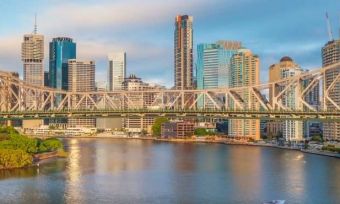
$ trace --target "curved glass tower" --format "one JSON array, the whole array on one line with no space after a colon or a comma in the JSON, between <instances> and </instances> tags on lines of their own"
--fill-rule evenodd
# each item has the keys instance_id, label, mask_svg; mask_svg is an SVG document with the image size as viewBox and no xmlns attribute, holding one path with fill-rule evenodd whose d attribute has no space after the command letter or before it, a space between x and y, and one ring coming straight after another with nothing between
<instances>
[{"instance_id":1,"label":"curved glass tower","mask_svg":"<svg viewBox=\"0 0 340 204\"><path fill-rule=\"evenodd\" d=\"M76 43L73 42L72 38L62 37L57 37L59 38L54 38L51 43L50 41L49 52L49 67L50 83L50 87L56 88L59 89L68 90L68 60L72 59L76 59Z\"/></svg>"}]
</instances>

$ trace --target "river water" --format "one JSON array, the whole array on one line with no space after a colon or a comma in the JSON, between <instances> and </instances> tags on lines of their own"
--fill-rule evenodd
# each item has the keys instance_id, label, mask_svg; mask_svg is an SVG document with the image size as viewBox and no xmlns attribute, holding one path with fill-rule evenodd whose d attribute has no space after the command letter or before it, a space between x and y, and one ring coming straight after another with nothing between
<instances>
[{"instance_id":1,"label":"river water","mask_svg":"<svg viewBox=\"0 0 340 204\"><path fill-rule=\"evenodd\" d=\"M232 146L217 144L180 144L135 140L95 139L64 139L69 156L67 159L54 159L44 162L38 167L14 170L0 171L0 203L70 203L157 203L161 204L172 203L259 203L276 199L282 199L289 203L340 203L340 159L302 153L297 151L286 150L264 147Z\"/></svg>"}]
</instances>

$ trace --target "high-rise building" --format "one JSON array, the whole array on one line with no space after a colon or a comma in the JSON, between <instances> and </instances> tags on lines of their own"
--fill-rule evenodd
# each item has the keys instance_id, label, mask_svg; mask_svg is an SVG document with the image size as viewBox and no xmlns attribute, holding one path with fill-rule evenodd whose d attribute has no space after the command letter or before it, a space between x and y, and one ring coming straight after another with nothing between
<instances>
[{"instance_id":1,"label":"high-rise building","mask_svg":"<svg viewBox=\"0 0 340 204\"><path fill-rule=\"evenodd\" d=\"M108 76L108 87L109 91L123 90L122 89L122 84L126 76L126 53L124 52L118 52L116 53L110 53L108 56L109 61Z\"/></svg>"},{"instance_id":2,"label":"high-rise building","mask_svg":"<svg viewBox=\"0 0 340 204\"><path fill-rule=\"evenodd\" d=\"M259 76L259 64L260 62L258 56L254 55L250 50L246 49L239 49L236 54L233 55L231 59L230 72L229 87L240 87L245 86L256 85L260 83ZM256 119L232 119L229 121L228 136L233 137L240 137L251 138L256 140L260 139L260 120ZM239 94L246 104L251 104L251 106L244 108L259 109L259 104L254 96L249 97L250 92L246 91L236 93ZM236 108L236 104L231 100L229 104L232 108Z\"/></svg>"},{"instance_id":3,"label":"high-rise building","mask_svg":"<svg viewBox=\"0 0 340 204\"><path fill-rule=\"evenodd\" d=\"M76 44L77 43L73 42L72 38L64 37L56 37L58 38L53 38L52 42L50 42L49 47L49 67L50 83L50 87L58 89L68 90L68 60L72 59L76 59Z\"/></svg>"},{"instance_id":4,"label":"high-rise building","mask_svg":"<svg viewBox=\"0 0 340 204\"><path fill-rule=\"evenodd\" d=\"M322 63L323 67L331 65L340 62L340 39L336 40L330 41L322 48ZM323 124L323 135L325 139L330 140L340 140L340 122L328 122ZM340 73L340 66L336 68L325 72L324 85L326 91L332 84L332 83ZM336 82L331 91L330 91L328 96L332 99L335 103L340 104L340 82ZM336 108L331 102L327 101L326 104L322 104L327 107L327 110L336 110Z\"/></svg>"},{"instance_id":5,"label":"high-rise building","mask_svg":"<svg viewBox=\"0 0 340 204\"><path fill-rule=\"evenodd\" d=\"M26 83L33 85L40 86L44 86L44 67L43 63L44 55L44 36L37 33L37 28L36 23L33 34L28 34L24 35L23 41L21 46L22 50L23 73L23 78ZM22 124L24 129L27 128L38 127L43 124L43 120L23 120ZM33 97L28 92L26 96L25 102L28 107L34 104Z\"/></svg>"},{"instance_id":6,"label":"high-rise building","mask_svg":"<svg viewBox=\"0 0 340 204\"><path fill-rule=\"evenodd\" d=\"M43 65L44 53L44 36L36 33L36 28L33 34L28 34L24 35L23 41L22 44L22 50L23 72L23 77L26 82L33 85L42 86L44 85L44 69Z\"/></svg>"},{"instance_id":7,"label":"high-rise building","mask_svg":"<svg viewBox=\"0 0 340 204\"><path fill-rule=\"evenodd\" d=\"M280 62L271 66L269 70L269 82L273 82L278 80L295 76L301 74L303 71L300 66L293 61L290 57L286 56L281 58ZM282 134L283 138L287 141L298 141L303 140L303 122L294 120L286 120L281 122L282 130ZM283 97L282 102L283 105L294 110L302 110L302 105L300 108L299 102L300 92L299 87L289 87ZM287 87L281 86L275 90L275 94L277 94L281 91ZM270 101L274 100L272 94L270 94Z\"/></svg>"},{"instance_id":8,"label":"high-rise building","mask_svg":"<svg viewBox=\"0 0 340 204\"><path fill-rule=\"evenodd\" d=\"M225 88L229 86L229 82L230 64L231 58L241 47L241 42L233 41L220 41L210 44L199 44L197 47L197 69L196 73L197 77L197 89L221 88ZM198 102L198 108L208 108L213 107L213 103L209 104L209 99L204 98L200 98ZM210 107L203 107L204 102Z\"/></svg>"},{"instance_id":9,"label":"high-rise building","mask_svg":"<svg viewBox=\"0 0 340 204\"><path fill-rule=\"evenodd\" d=\"M95 83L95 61L81 61L73 59L68 61L68 87L69 91L75 93L88 92L95 91L96 88ZM95 127L96 123L96 118L76 119L72 118L68 120L68 127L80 127L91 128ZM87 109L91 108L93 104L89 101L85 100L80 104L80 108ZM71 100L72 106L79 103L81 99L77 97L79 96L75 96Z\"/></svg>"},{"instance_id":10,"label":"high-rise building","mask_svg":"<svg viewBox=\"0 0 340 204\"><path fill-rule=\"evenodd\" d=\"M44 86L48 87L49 85L49 72L48 71L44 71Z\"/></svg>"},{"instance_id":11,"label":"high-rise building","mask_svg":"<svg viewBox=\"0 0 340 204\"><path fill-rule=\"evenodd\" d=\"M174 38L174 63L175 69L174 71L175 89L193 89L193 17L186 15L180 16L176 16Z\"/></svg>"}]
</instances>

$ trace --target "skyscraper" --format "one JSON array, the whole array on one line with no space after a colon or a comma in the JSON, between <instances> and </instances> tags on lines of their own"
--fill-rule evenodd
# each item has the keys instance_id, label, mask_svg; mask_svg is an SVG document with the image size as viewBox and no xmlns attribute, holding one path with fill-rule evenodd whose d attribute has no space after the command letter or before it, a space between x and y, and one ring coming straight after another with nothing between
<instances>
[{"instance_id":1,"label":"skyscraper","mask_svg":"<svg viewBox=\"0 0 340 204\"><path fill-rule=\"evenodd\" d=\"M280 62L271 66L269 70L269 82L273 82L282 79L291 77L297 75L301 74L303 71L298 64L296 64L290 57L286 56L281 58ZM287 141L298 141L303 140L303 122L295 120L286 120L282 122L278 122L282 125L282 132L283 138ZM294 110L302 110L302 107L299 107L299 100L300 92L299 87L289 87L287 91L282 100L283 105L290 108ZM276 95L287 87L281 86L274 91ZM270 100L273 100L274 95L270 94Z\"/></svg>"},{"instance_id":2,"label":"skyscraper","mask_svg":"<svg viewBox=\"0 0 340 204\"><path fill-rule=\"evenodd\" d=\"M72 59L76 59L76 45L71 38L63 37L59 37L57 38L53 38L52 42L50 42L49 47L49 67L50 83L50 87L56 88L59 89L68 90L68 60Z\"/></svg>"},{"instance_id":3,"label":"skyscraper","mask_svg":"<svg viewBox=\"0 0 340 204\"><path fill-rule=\"evenodd\" d=\"M123 90L122 89L122 83L123 83L126 76L126 53L124 52L119 52L115 53L110 53L108 56L109 61L108 76L108 87L109 91Z\"/></svg>"},{"instance_id":4,"label":"skyscraper","mask_svg":"<svg viewBox=\"0 0 340 204\"><path fill-rule=\"evenodd\" d=\"M259 60L258 56L252 54L251 50L245 49L239 49L236 54L233 55L231 59L230 72L230 76L229 85L232 89L232 87L237 87L255 85L260 83L259 78ZM256 140L260 139L260 120L254 119L231 119L229 122L228 135L232 137L243 137L252 138ZM251 107L244 107L247 108L257 109L260 106L254 96L249 97L250 92L246 91L242 91L238 93L243 99L246 105L247 104L251 103ZM230 101L231 108L236 108L236 104Z\"/></svg>"},{"instance_id":5,"label":"skyscraper","mask_svg":"<svg viewBox=\"0 0 340 204\"><path fill-rule=\"evenodd\" d=\"M324 67L340 62L340 39L336 40L330 41L322 48L322 64ZM340 122L328 122L323 124L323 135L325 139L332 140L340 140ZM324 87L326 91L332 84L332 83L340 73L340 66L335 69L325 71ZM340 104L340 82L336 82L334 86L328 95L335 103ZM327 110L336 110L336 108L329 100L324 104L327 108Z\"/></svg>"},{"instance_id":6,"label":"skyscraper","mask_svg":"<svg viewBox=\"0 0 340 204\"><path fill-rule=\"evenodd\" d=\"M24 40L22 44L22 50L23 72L23 77L26 82L33 85L43 86L44 84L44 69L43 65L44 53L44 36L42 35L37 34L36 29L36 27L33 34L28 34L24 35Z\"/></svg>"},{"instance_id":7,"label":"skyscraper","mask_svg":"<svg viewBox=\"0 0 340 204\"><path fill-rule=\"evenodd\" d=\"M197 47L197 89L221 88L225 88L229 86L230 61L233 54L237 53L237 50L241 48L241 42L233 41L220 41L210 44L199 44ZM201 98L198 102L198 107L203 108L204 101L209 99ZM206 104L210 105L207 101ZM208 106L204 108L209 108ZM213 107L213 104L210 106Z\"/></svg>"},{"instance_id":8,"label":"skyscraper","mask_svg":"<svg viewBox=\"0 0 340 204\"><path fill-rule=\"evenodd\" d=\"M193 17L186 15L180 16L176 16L174 38L174 63L175 69L174 71L175 89L193 89Z\"/></svg>"},{"instance_id":9,"label":"skyscraper","mask_svg":"<svg viewBox=\"0 0 340 204\"><path fill-rule=\"evenodd\" d=\"M48 87L50 83L49 80L49 72L48 71L44 71L44 86Z\"/></svg>"},{"instance_id":10,"label":"skyscraper","mask_svg":"<svg viewBox=\"0 0 340 204\"><path fill-rule=\"evenodd\" d=\"M34 30L33 34L28 34L24 35L23 41L21 46L22 50L23 74L23 78L26 83L33 85L40 86L44 86L44 68L43 64L44 54L44 36L37 34L37 25L35 24ZM23 128L39 127L44 122L41 120L23 120ZM34 105L34 96L29 93L25 93L26 97L25 101L27 107Z\"/></svg>"},{"instance_id":11,"label":"skyscraper","mask_svg":"<svg viewBox=\"0 0 340 204\"><path fill-rule=\"evenodd\" d=\"M95 61L81 61L73 59L68 61L68 88L70 92L78 93L83 92L88 92L95 91L96 87L95 86ZM92 118L84 119L75 119L73 118L68 120L68 127L81 127L90 128L95 127L96 119ZM92 105L90 101L84 100L80 105L81 108L86 109L91 108ZM80 99L75 96L71 100L72 106L79 103Z\"/></svg>"}]
</instances>

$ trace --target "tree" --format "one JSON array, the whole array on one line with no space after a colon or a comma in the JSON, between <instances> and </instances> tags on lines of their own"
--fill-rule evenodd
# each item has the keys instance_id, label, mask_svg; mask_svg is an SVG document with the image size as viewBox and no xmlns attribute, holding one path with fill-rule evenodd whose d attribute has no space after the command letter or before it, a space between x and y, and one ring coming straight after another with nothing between
<instances>
[{"instance_id":1,"label":"tree","mask_svg":"<svg viewBox=\"0 0 340 204\"><path fill-rule=\"evenodd\" d=\"M32 162L33 160L31 155L22 150L2 149L0 149L0 169L7 168L17 168L26 166L32 164Z\"/></svg>"},{"instance_id":2,"label":"tree","mask_svg":"<svg viewBox=\"0 0 340 204\"><path fill-rule=\"evenodd\" d=\"M196 128L194 131L194 135L199 136L204 136L208 134L207 130L204 128Z\"/></svg>"},{"instance_id":3,"label":"tree","mask_svg":"<svg viewBox=\"0 0 340 204\"><path fill-rule=\"evenodd\" d=\"M165 117L157 117L155 120L154 125L153 123L152 130L153 136L158 137L161 135L161 125L164 123L169 122L169 119Z\"/></svg>"},{"instance_id":4,"label":"tree","mask_svg":"<svg viewBox=\"0 0 340 204\"><path fill-rule=\"evenodd\" d=\"M311 140L317 142L323 142L323 140L322 136L318 135L316 135L312 137Z\"/></svg>"}]
</instances>

